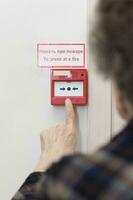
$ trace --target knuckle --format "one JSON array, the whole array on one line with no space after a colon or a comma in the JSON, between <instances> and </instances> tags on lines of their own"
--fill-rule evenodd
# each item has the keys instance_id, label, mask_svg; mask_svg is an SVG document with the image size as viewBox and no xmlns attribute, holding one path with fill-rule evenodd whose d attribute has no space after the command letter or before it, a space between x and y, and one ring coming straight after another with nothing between
<instances>
[{"instance_id":1,"label":"knuckle","mask_svg":"<svg viewBox=\"0 0 133 200\"><path fill-rule=\"evenodd\" d=\"M74 126L70 126L69 125L68 130L70 134L74 134L76 131L75 127Z\"/></svg>"},{"instance_id":2,"label":"knuckle","mask_svg":"<svg viewBox=\"0 0 133 200\"><path fill-rule=\"evenodd\" d=\"M62 124L58 124L56 127L57 130L61 129L62 127L63 129L63 125Z\"/></svg>"},{"instance_id":3,"label":"knuckle","mask_svg":"<svg viewBox=\"0 0 133 200\"><path fill-rule=\"evenodd\" d=\"M69 130L73 130L74 128L74 127L73 123L69 123L67 127Z\"/></svg>"},{"instance_id":4,"label":"knuckle","mask_svg":"<svg viewBox=\"0 0 133 200\"><path fill-rule=\"evenodd\" d=\"M41 142L43 139L43 135L44 134L40 133L40 138Z\"/></svg>"},{"instance_id":5,"label":"knuckle","mask_svg":"<svg viewBox=\"0 0 133 200\"><path fill-rule=\"evenodd\" d=\"M46 131L42 131L40 134L40 138L43 139L45 135Z\"/></svg>"},{"instance_id":6,"label":"knuckle","mask_svg":"<svg viewBox=\"0 0 133 200\"><path fill-rule=\"evenodd\" d=\"M43 136L44 132L44 130L40 132L40 136Z\"/></svg>"}]
</instances>

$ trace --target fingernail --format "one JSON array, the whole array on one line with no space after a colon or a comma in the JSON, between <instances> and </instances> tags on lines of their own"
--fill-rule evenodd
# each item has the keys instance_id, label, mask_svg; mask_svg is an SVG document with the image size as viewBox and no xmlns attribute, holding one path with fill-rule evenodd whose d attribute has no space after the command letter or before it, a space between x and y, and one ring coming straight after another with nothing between
<instances>
[{"instance_id":1,"label":"fingernail","mask_svg":"<svg viewBox=\"0 0 133 200\"><path fill-rule=\"evenodd\" d=\"M65 103L70 102L71 101L68 97L65 101Z\"/></svg>"}]
</instances>

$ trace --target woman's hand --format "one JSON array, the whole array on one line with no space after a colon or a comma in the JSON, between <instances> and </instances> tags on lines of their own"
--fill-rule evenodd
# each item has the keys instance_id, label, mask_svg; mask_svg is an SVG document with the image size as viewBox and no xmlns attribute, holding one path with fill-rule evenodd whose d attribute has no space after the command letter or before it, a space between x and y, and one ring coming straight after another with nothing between
<instances>
[{"instance_id":1,"label":"woman's hand","mask_svg":"<svg viewBox=\"0 0 133 200\"><path fill-rule=\"evenodd\" d=\"M56 162L60 160L63 156L72 154L75 152L76 142L76 137L75 118L75 114L74 109L72 103L68 98L65 102L65 107L66 119L64 124L60 124L55 127L49 129L42 132L40 136L41 142L41 155L40 160L36 168L35 167L35 171L44 171L54 162Z\"/></svg>"}]
</instances>

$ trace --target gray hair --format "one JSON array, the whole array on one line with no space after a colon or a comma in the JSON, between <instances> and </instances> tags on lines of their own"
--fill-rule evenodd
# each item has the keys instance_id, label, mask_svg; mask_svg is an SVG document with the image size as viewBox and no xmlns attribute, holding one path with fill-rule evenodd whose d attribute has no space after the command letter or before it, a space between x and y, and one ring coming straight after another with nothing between
<instances>
[{"instance_id":1,"label":"gray hair","mask_svg":"<svg viewBox=\"0 0 133 200\"><path fill-rule=\"evenodd\" d=\"M106 78L110 78L116 82L118 87L122 94L126 97L129 102L133 105L133 0L99 0L96 10L96 21L91 32L90 42L91 42L92 51L95 56L96 61L98 70L103 73Z\"/></svg>"}]
</instances>

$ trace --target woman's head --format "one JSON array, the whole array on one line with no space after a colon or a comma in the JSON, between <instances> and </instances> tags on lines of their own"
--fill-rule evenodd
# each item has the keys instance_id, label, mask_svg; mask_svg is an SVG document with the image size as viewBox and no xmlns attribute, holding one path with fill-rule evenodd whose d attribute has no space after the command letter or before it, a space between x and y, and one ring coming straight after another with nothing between
<instances>
[{"instance_id":1,"label":"woman's head","mask_svg":"<svg viewBox=\"0 0 133 200\"><path fill-rule=\"evenodd\" d=\"M133 116L133 0L99 0L98 3L96 13L96 21L92 31L91 37L91 41L92 49L94 52L96 61L97 61L98 70L103 73L106 77L112 79L115 85L118 107L122 116L128 119Z\"/></svg>"}]
</instances>

